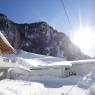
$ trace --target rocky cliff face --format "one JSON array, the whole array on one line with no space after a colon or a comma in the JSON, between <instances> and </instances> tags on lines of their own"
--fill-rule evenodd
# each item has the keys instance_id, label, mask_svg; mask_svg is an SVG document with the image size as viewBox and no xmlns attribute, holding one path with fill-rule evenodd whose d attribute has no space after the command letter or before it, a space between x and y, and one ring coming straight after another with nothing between
<instances>
[{"instance_id":1,"label":"rocky cliff face","mask_svg":"<svg viewBox=\"0 0 95 95\"><path fill-rule=\"evenodd\" d=\"M70 41L69 36L68 38L65 34L54 29L45 22L40 22L28 24L19 24L15 23L7 18L8 17L2 14L0 14L0 29L2 32L6 37L12 45L14 48L18 49L22 49L29 52L41 54L54 56L56 57L67 58L65 59L69 60L86 59L91 57L88 56L83 54L80 49L76 46Z\"/></svg>"}]
</instances>

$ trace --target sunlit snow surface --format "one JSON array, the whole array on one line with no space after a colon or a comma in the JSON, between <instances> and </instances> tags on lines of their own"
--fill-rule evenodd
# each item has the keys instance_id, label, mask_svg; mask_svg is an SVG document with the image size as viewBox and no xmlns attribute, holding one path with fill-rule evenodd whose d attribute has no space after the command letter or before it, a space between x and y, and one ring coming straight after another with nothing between
<instances>
[{"instance_id":1,"label":"sunlit snow surface","mask_svg":"<svg viewBox=\"0 0 95 95\"><path fill-rule=\"evenodd\" d=\"M86 75L84 76L82 80L78 83L78 87L87 89L89 94L90 95L95 95L95 67L94 67L91 72L90 72Z\"/></svg>"},{"instance_id":2,"label":"sunlit snow surface","mask_svg":"<svg viewBox=\"0 0 95 95\"><path fill-rule=\"evenodd\" d=\"M27 81L17 80L12 80L7 79L0 81L0 95L76 95L77 92L77 95L87 95L85 92L85 90L80 88L76 85L64 85L61 87L55 87L57 88L50 87L46 87L41 83ZM60 80L58 81L57 79L57 82L60 82ZM71 77L69 80L72 79Z\"/></svg>"},{"instance_id":3,"label":"sunlit snow surface","mask_svg":"<svg viewBox=\"0 0 95 95\"><path fill-rule=\"evenodd\" d=\"M51 76L52 77L45 75L47 76L42 76L37 80L37 79L39 77L37 76L29 76L29 74L24 74L24 71L22 69L18 69L19 66L18 67L12 70L13 71L9 70L7 78L9 78L11 74L11 79L5 79L0 81L0 95L95 95L95 69L94 69L87 75L82 78L82 77L77 76L73 76L66 78L59 78ZM18 61L17 62L16 64L17 64L24 67L30 67L30 66L34 67L55 66L62 65L66 66L68 64L67 66L70 66L72 65L62 59L53 57L40 55L40 56L36 54L26 53L28 52L21 52L20 54L16 55L8 56L7 58L14 60ZM15 75L16 72L20 72L21 76ZM32 78L36 79L37 81L34 81L34 82L30 79L34 79ZM61 63L64 62L64 64ZM90 61L89 59L88 61ZM27 63L29 64L26 64Z\"/></svg>"},{"instance_id":4,"label":"sunlit snow surface","mask_svg":"<svg viewBox=\"0 0 95 95\"><path fill-rule=\"evenodd\" d=\"M19 65L20 66L26 69L36 68L39 67L39 68L42 67L40 68L50 67L54 67L58 66L56 67L63 66L71 66L71 63L67 61L64 60L64 59L56 57L42 55L31 53L23 51L20 51L20 53L16 55L14 54L8 56L4 56L7 58L11 60L15 60Z\"/></svg>"},{"instance_id":5,"label":"sunlit snow surface","mask_svg":"<svg viewBox=\"0 0 95 95\"><path fill-rule=\"evenodd\" d=\"M44 85L39 83L33 82L20 81L16 80L2 80L0 83L0 95L46 95L47 91L47 89L43 86Z\"/></svg>"}]
</instances>

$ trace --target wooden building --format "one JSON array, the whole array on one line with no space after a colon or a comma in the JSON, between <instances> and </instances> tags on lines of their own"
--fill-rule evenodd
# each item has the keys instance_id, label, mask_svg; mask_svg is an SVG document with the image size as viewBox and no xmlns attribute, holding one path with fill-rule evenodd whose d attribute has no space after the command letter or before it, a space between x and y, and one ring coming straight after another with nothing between
<instances>
[{"instance_id":1,"label":"wooden building","mask_svg":"<svg viewBox=\"0 0 95 95\"><path fill-rule=\"evenodd\" d=\"M0 31L0 52L3 54L10 54L15 52L15 50L14 49L5 37Z\"/></svg>"}]
</instances>

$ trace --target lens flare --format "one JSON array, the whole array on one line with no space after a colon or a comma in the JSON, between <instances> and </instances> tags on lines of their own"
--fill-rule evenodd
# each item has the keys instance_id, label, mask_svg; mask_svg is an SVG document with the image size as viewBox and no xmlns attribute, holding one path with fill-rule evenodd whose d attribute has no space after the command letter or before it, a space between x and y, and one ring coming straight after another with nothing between
<instances>
[{"instance_id":1,"label":"lens flare","mask_svg":"<svg viewBox=\"0 0 95 95\"><path fill-rule=\"evenodd\" d=\"M72 42L78 46L78 48L79 46L81 50L85 53L87 53L85 52L93 48L94 46L95 48L95 33L94 32L91 28L87 27L82 28L84 27L81 28L75 31L73 37L72 38Z\"/></svg>"}]
</instances>

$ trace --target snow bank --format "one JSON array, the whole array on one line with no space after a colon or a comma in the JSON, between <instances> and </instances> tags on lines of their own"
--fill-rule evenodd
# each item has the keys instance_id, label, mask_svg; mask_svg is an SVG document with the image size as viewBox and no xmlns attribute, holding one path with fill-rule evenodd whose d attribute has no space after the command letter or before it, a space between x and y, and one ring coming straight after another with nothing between
<instances>
[{"instance_id":1,"label":"snow bank","mask_svg":"<svg viewBox=\"0 0 95 95\"><path fill-rule=\"evenodd\" d=\"M89 91L90 95L95 95L95 83L91 85Z\"/></svg>"},{"instance_id":2,"label":"snow bank","mask_svg":"<svg viewBox=\"0 0 95 95\"><path fill-rule=\"evenodd\" d=\"M43 85L43 84L33 82L25 81L11 80L3 80L1 81L0 82L0 92L1 94L0 95L46 95L47 91L47 90Z\"/></svg>"},{"instance_id":3,"label":"snow bank","mask_svg":"<svg viewBox=\"0 0 95 95\"><path fill-rule=\"evenodd\" d=\"M27 70L41 68L41 69L51 67L59 67L64 66L65 67L72 66L70 62L68 61L66 61L63 59L56 57L49 56L36 54L23 51L21 51L16 55L17 54L13 54L5 57L7 58L5 59L8 59L18 64L19 66L20 67Z\"/></svg>"},{"instance_id":4,"label":"snow bank","mask_svg":"<svg viewBox=\"0 0 95 95\"><path fill-rule=\"evenodd\" d=\"M42 62L46 62L47 64L55 62L61 62L65 61L65 60L61 58L55 57L44 55L37 54L33 53L30 53L25 51L21 51L17 54L12 54L8 56L5 56L8 58L12 60L16 60L14 59L19 58L30 60L38 60Z\"/></svg>"},{"instance_id":5,"label":"snow bank","mask_svg":"<svg viewBox=\"0 0 95 95\"><path fill-rule=\"evenodd\" d=\"M95 66L90 73L83 77L83 79L78 83L78 87L86 89L89 95L95 95Z\"/></svg>"},{"instance_id":6,"label":"snow bank","mask_svg":"<svg viewBox=\"0 0 95 95\"><path fill-rule=\"evenodd\" d=\"M80 81L79 85L80 87L84 87L89 88L94 82L95 84L95 68L93 68L91 72L83 77L84 78Z\"/></svg>"}]
</instances>

